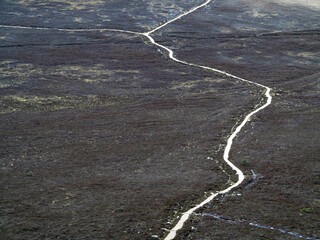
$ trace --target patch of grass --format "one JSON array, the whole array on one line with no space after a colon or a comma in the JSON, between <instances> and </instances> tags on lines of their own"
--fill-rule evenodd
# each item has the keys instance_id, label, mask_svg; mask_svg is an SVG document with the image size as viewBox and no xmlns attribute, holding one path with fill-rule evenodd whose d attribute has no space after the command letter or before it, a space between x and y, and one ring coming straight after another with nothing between
<instances>
[{"instance_id":1,"label":"patch of grass","mask_svg":"<svg viewBox=\"0 0 320 240\"><path fill-rule=\"evenodd\" d=\"M307 213L313 213L314 212L313 209L309 208L302 208L301 207L300 212Z\"/></svg>"}]
</instances>

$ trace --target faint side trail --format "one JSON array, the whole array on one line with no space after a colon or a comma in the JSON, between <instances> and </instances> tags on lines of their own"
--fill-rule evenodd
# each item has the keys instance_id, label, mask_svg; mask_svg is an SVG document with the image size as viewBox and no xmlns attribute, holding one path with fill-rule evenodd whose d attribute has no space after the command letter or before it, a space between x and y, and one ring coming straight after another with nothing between
<instances>
[{"instance_id":1,"label":"faint side trail","mask_svg":"<svg viewBox=\"0 0 320 240\"><path fill-rule=\"evenodd\" d=\"M251 222L244 220L237 220L226 218L216 214L204 213L200 214L195 214L200 216L212 218L218 220L223 221L230 224L245 224L249 226L258 228L271 230L280 232L286 234L296 237L308 240L319 240L319 239L311 237L304 236L300 234L290 231L280 228L276 228L271 226L263 225L257 223Z\"/></svg>"},{"instance_id":2,"label":"faint side trail","mask_svg":"<svg viewBox=\"0 0 320 240\"><path fill-rule=\"evenodd\" d=\"M131 31L121 30L117 29L99 28L93 29L95 28L89 29L83 29L79 28L74 29L64 28L52 28L48 27L32 26L11 25L10 25L0 25L0 28L22 29L31 30L42 30L51 31L56 30L54 31L71 32L105 32L103 31L115 32L128 33L133 34L142 35L142 33Z\"/></svg>"}]
</instances>

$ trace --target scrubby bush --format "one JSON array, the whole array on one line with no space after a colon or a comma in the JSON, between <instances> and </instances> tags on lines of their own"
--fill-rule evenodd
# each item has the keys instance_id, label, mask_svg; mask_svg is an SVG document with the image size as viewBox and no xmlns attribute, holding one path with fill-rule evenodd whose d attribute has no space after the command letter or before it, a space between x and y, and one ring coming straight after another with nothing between
<instances>
[{"instance_id":1,"label":"scrubby bush","mask_svg":"<svg viewBox=\"0 0 320 240\"><path fill-rule=\"evenodd\" d=\"M244 166L248 165L248 160L246 159L242 159L241 161L241 165Z\"/></svg>"}]
</instances>

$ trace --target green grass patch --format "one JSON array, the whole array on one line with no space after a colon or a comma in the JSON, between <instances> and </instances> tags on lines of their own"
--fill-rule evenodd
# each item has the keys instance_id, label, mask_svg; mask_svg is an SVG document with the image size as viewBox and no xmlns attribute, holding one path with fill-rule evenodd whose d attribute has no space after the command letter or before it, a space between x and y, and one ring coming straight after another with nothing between
<instances>
[{"instance_id":1,"label":"green grass patch","mask_svg":"<svg viewBox=\"0 0 320 240\"><path fill-rule=\"evenodd\" d=\"M307 213L313 213L314 212L313 209L309 208L302 208L301 207L300 212Z\"/></svg>"}]
</instances>

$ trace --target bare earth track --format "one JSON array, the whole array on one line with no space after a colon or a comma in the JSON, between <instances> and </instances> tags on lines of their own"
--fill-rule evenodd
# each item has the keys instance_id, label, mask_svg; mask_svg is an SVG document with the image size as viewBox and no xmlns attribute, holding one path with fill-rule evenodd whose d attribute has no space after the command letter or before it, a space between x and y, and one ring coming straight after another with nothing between
<instances>
[{"instance_id":1,"label":"bare earth track","mask_svg":"<svg viewBox=\"0 0 320 240\"><path fill-rule=\"evenodd\" d=\"M149 24L163 7L151 4L155 9L146 8L143 0L138 4L148 17L130 29L92 25L96 20L101 21L105 6L97 0L99 16L86 15L91 19L86 24L81 14L93 7L90 2L72 5L77 11L73 21L81 26L63 26L50 15L51 8L34 1L21 1L16 6L8 1L3 9L1 31L1 71L1 106L2 148L1 189L1 237L8 239L68 239L143 239L165 237L165 229L171 229L180 213L188 211L165 239L172 239L185 220L191 218L175 238L180 239L287 239L286 231L272 232L267 227L253 230L240 224L224 226L225 222L213 221L204 214L190 215L208 202L201 211L219 213L231 219L241 218L297 233L305 233L306 239L314 239L318 236L319 192L319 166L317 162L317 122L317 92L319 81L317 52L319 41L317 25L313 22L319 12L298 6L299 14L293 13L300 21L291 21L294 31L274 29L266 12L270 10L278 18L273 7L252 5L250 1L242 1L234 8L228 1L215 5L196 1L171 7L164 15L179 16L143 34L141 24ZM242 23L243 19L223 25L209 23L207 17L214 12L216 22L221 17L243 16L242 9L252 14L258 29L252 30L232 25ZM30 9L41 17L40 9L48 11L49 24L25 24L20 17L10 18L13 9L18 7L25 14ZM245 189L240 186L238 192L210 201L221 193L226 193L244 180L249 181L251 167L261 176L257 183ZM276 94L274 108L252 123L253 115L271 103L270 89L264 85L273 85ZM146 37L155 45L169 52L170 59L187 66L170 62L141 42ZM63 12L72 10L62 3L55 6L62 18L70 19ZM214 66L250 79L258 79L255 83L206 66ZM249 166L243 166L246 180L237 166L243 158L249 159ZM216 26L208 39L203 31L207 23L209 27ZM297 28L306 12L309 18L304 22L309 29ZM228 160L232 140L240 133L233 145L230 157L239 163L234 165ZM233 177L234 173L221 161L222 157L238 174L238 180ZM265 104L259 100L263 94L269 99ZM208 198L199 205L199 199L203 199L203 191ZM281 24L285 24L291 15L287 14ZM277 176L283 176L282 181L277 181ZM287 10L278 6L278 12ZM231 127L233 133L227 141ZM201 21L204 27L196 27ZM175 49L175 57L169 48ZM277 52L269 51L276 46ZM253 129L260 131L253 135Z\"/></svg>"}]
</instances>

